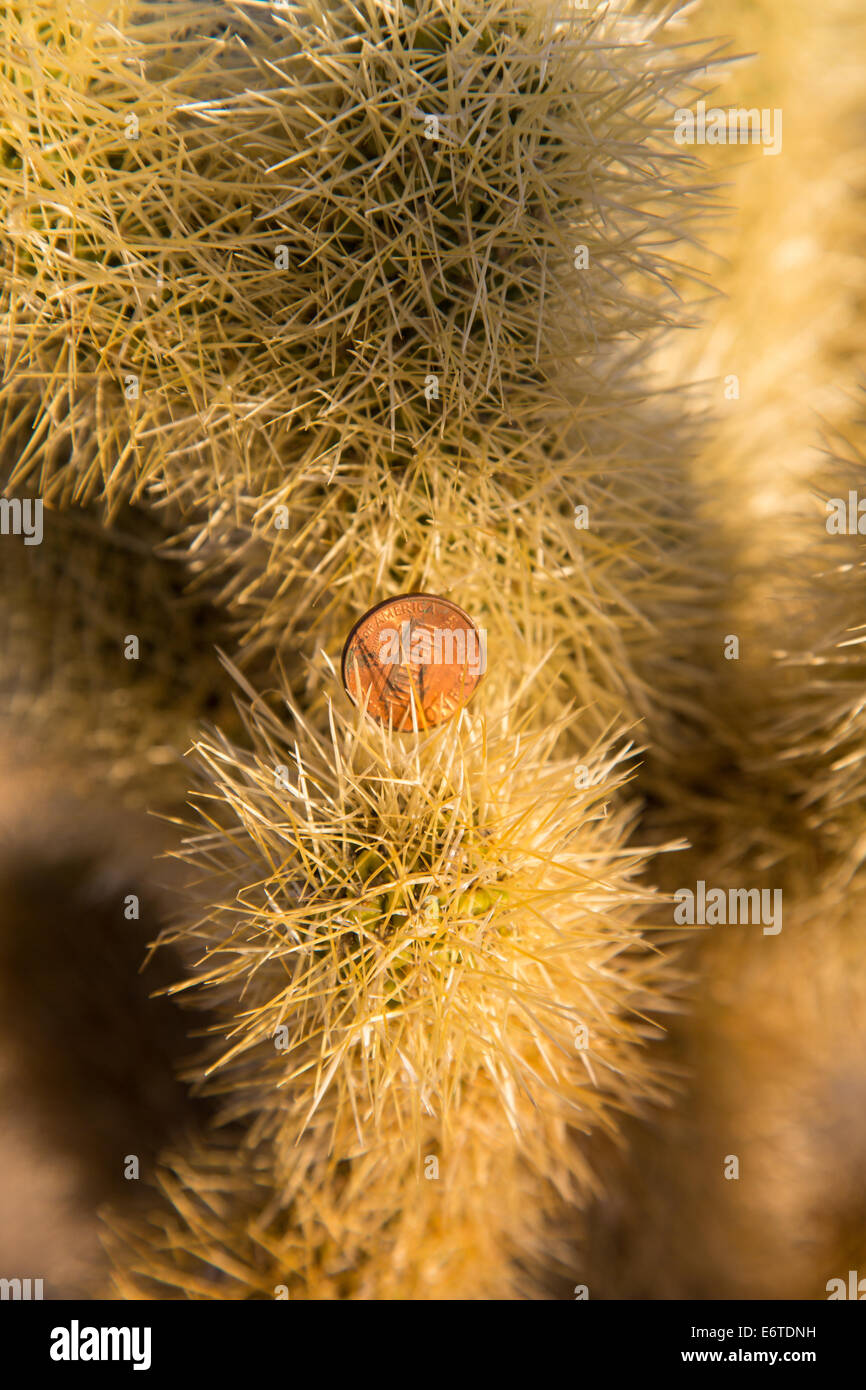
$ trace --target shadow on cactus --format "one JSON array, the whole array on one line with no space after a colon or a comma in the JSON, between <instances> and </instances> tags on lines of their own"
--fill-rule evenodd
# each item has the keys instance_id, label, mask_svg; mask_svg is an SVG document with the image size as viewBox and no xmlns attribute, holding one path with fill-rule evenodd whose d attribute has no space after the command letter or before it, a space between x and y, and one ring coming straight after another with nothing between
<instances>
[{"instance_id":1,"label":"shadow on cactus","mask_svg":"<svg viewBox=\"0 0 866 1390\"><path fill-rule=\"evenodd\" d=\"M0 546L0 698L0 738L4 757L75 768L76 786L118 790L126 803L167 812L182 806L188 781L183 761L196 720L209 716L237 734L241 728L216 655L216 644L229 641L232 626L224 611L213 606L209 593L190 594L184 567L160 554L168 533L148 509L123 507L111 527L106 527L97 507L43 510L40 543L31 545L9 536Z\"/></svg>"}]
</instances>

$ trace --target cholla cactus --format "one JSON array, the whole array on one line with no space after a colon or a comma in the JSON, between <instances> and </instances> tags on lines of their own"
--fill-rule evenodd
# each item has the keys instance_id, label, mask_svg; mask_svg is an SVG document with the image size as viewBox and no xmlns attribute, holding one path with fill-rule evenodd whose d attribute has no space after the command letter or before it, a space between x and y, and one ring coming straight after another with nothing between
<instances>
[{"instance_id":1,"label":"cholla cactus","mask_svg":"<svg viewBox=\"0 0 866 1390\"><path fill-rule=\"evenodd\" d=\"M631 747L590 749L587 786L574 788L574 762L554 756L561 726L532 734L512 711L521 693L505 683L487 721L468 716L415 742L335 716L329 738L318 737L295 709L290 730L261 713L252 756L215 739L198 746L210 785L202 809L210 828L188 841L202 883L222 889L224 899L173 937L195 962L186 985L219 1020L196 1073L220 1099L223 1120L245 1123L246 1145L220 1161L240 1197L227 1207L236 1235L221 1234L238 1256L213 1296L252 1296L287 1284L293 1296L457 1296L510 1294L520 1285L509 1259L544 1249L545 1222L563 1197L578 1197L582 1170L572 1135L596 1124L612 1129L618 1110L661 1096L660 1079L639 1045L659 1032L644 1011L658 1006L659 958L642 945L638 924L652 896L635 881L645 852L626 848L628 813L607 807L627 771ZM170 1243L139 1267L145 1290L158 1281L189 1293L201 1288L195 1203L169 1221ZM264 1205L288 1226L265 1256L251 1257ZM333 1208L338 1252L315 1226L323 1203ZM273 1185L267 1201L243 1174L248 1166Z\"/></svg>"},{"instance_id":2,"label":"cholla cactus","mask_svg":"<svg viewBox=\"0 0 866 1390\"><path fill-rule=\"evenodd\" d=\"M614 958L636 944L633 925L648 895L630 882L643 858L641 850L623 851L618 872L600 878L589 865L612 858L625 838L623 812L607 814L632 750L628 743L612 756L604 745L589 751L587 787L575 787L574 762L552 756L560 727L523 735L508 698L484 725L462 716L456 730L441 730L407 746L403 736L357 728L335 714L331 737L319 740L295 709L292 728L258 739L255 756L246 756L223 741L198 747L231 818L211 835L192 840L192 858L233 891L183 936L203 963L193 974L200 991L235 1013L228 1046L218 1041L213 1062L220 1088L236 1087L230 1114L254 1112L264 1127L263 1093L285 1133L302 1130L331 1092L369 1146L392 1128L410 1141L420 1113L436 1114L448 1130L451 1106L464 1101L471 1075L498 1094L503 1115L546 1092L563 1115L593 1109L592 1086L615 1089L626 1062L620 1050L644 1032L640 1021L620 1018ZM624 983L639 981L643 969L632 960L623 965ZM588 1052L573 1040L582 1029L598 1041ZM205 814L216 821L218 809L208 795Z\"/></svg>"},{"instance_id":3,"label":"cholla cactus","mask_svg":"<svg viewBox=\"0 0 866 1390\"><path fill-rule=\"evenodd\" d=\"M845 434L837 433L827 441L826 454L812 477L814 506L808 540L803 536L804 557L812 581L805 592L796 589L800 616L794 640L788 639L775 654L779 670L779 690L773 714L774 752L788 767L804 832L825 873L840 874L839 889L862 873L864 854L859 822L864 788L864 624L862 620L862 595L866 547L860 525L866 526L858 509L866 476L863 417Z\"/></svg>"},{"instance_id":4,"label":"cholla cactus","mask_svg":"<svg viewBox=\"0 0 866 1390\"><path fill-rule=\"evenodd\" d=\"M683 86L683 58L653 44L653 25L626 13L606 18L507 0L418 3L178 5L158 19L149 5L70 7L39 0L34 6L7 8L4 186L10 209L4 229L7 403L38 382L44 393L34 440L19 464L18 478L41 476L43 487L80 496L163 480L200 501L245 482L280 501L303 469L366 479L431 448L452 465L509 465L566 426L579 399L584 421L620 412L602 363L606 346L623 335L657 327L670 311L669 248L705 204L698 189L689 210L682 178L683 157L655 135L671 93ZM73 438L72 457L57 459L57 434ZM43 90L33 86L34 65L52 77Z\"/></svg>"},{"instance_id":5,"label":"cholla cactus","mask_svg":"<svg viewBox=\"0 0 866 1390\"><path fill-rule=\"evenodd\" d=\"M864 196L857 132L866 104L861 52L866 16L855 0L837 0L818 11L806 1L745 0L726 7L726 22L755 62L733 68L713 103L784 110L784 158L707 149L713 169L734 180L735 216L728 236L712 240L729 258L717 277L727 299L674 355L673 381L696 375L719 382L719 421L697 458L733 557L723 627L710 622L694 629L693 661L717 676L705 719L676 731L676 759L639 775L652 794L653 816L643 826L666 835L686 830L695 852L658 861L656 879L672 889L701 879L724 886L763 885L784 892L784 930L774 939L736 930L707 931L693 946L699 981L690 1013L673 1032L672 1051L693 1077L674 1114L655 1127L633 1125L616 1155L604 1154L605 1200L590 1214L587 1261L598 1295L625 1298L827 1298L827 1279L863 1264L863 969L856 945L863 919L862 537L827 534L825 499L863 495L861 403L851 399L862 365ZM739 1153L743 1181L718 1183L720 1153ZM740 661L720 662L721 639L728 631L741 637ZM742 399L720 402L726 374L739 374Z\"/></svg>"},{"instance_id":6,"label":"cholla cactus","mask_svg":"<svg viewBox=\"0 0 866 1390\"><path fill-rule=\"evenodd\" d=\"M185 990L215 1009L196 1080L223 1098L224 1118L242 1127L237 1149L177 1158L189 1202L166 1168L162 1186L174 1208L131 1236L139 1254L117 1274L117 1289L251 1297L282 1285L309 1296L453 1296L518 1292L559 1249L547 1218L587 1188L579 1134L663 1094L662 1076L643 1048L676 990L676 969L658 970L642 936L655 895L635 879L651 855L631 842L634 815L623 789L635 724L665 743L668 724L689 711L686 625L712 591L684 460L693 441L681 405L649 398L648 356L654 337L680 316L674 292L689 280L674 250L708 206L692 157L673 144L671 112L692 82L689 58L631 3L595 14L516 0L364 0L359 4L201 3L158 14L145 4L77 12L43 1L7 12L8 129L2 178L13 210L4 230L4 410L33 429L11 476L60 502L168 497L188 526L178 545L190 572L223 579L222 602L238 621L243 659L273 658L291 719L283 729L253 696L249 750L222 735L200 740L206 827L188 843L210 911L185 916L171 936L190 961ZM488 632L491 668L470 712L416 743L340 714L335 665L340 643L364 602L414 587L452 594ZM33 87L33 61L53 76L46 95ZM680 692L667 710L662 672ZM202 1259L229 1276L201 1276Z\"/></svg>"}]
</instances>

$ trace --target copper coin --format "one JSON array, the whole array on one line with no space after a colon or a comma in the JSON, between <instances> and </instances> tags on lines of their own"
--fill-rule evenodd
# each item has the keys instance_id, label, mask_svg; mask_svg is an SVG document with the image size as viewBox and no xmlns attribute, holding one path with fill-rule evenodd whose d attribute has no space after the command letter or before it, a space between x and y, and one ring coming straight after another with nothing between
<instances>
[{"instance_id":1,"label":"copper coin","mask_svg":"<svg viewBox=\"0 0 866 1390\"><path fill-rule=\"evenodd\" d=\"M345 690L354 703L363 706L376 721L402 731L427 728L443 723L471 698L486 668L486 633L478 628L463 610L447 599L430 594L418 593L397 596L375 605L355 624L343 648L342 675Z\"/></svg>"}]
</instances>

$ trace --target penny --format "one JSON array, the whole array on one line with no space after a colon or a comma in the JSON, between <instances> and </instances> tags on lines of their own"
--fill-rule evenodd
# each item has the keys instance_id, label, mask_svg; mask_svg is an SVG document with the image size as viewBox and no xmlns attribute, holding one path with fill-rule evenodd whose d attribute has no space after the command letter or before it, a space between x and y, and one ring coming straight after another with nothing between
<instances>
[{"instance_id":1,"label":"penny","mask_svg":"<svg viewBox=\"0 0 866 1390\"><path fill-rule=\"evenodd\" d=\"M349 698L380 723L401 731L430 728L446 721L471 698L486 668L486 634L452 601L432 594L412 593L384 600L365 613L351 630L342 653L342 680Z\"/></svg>"}]
</instances>

